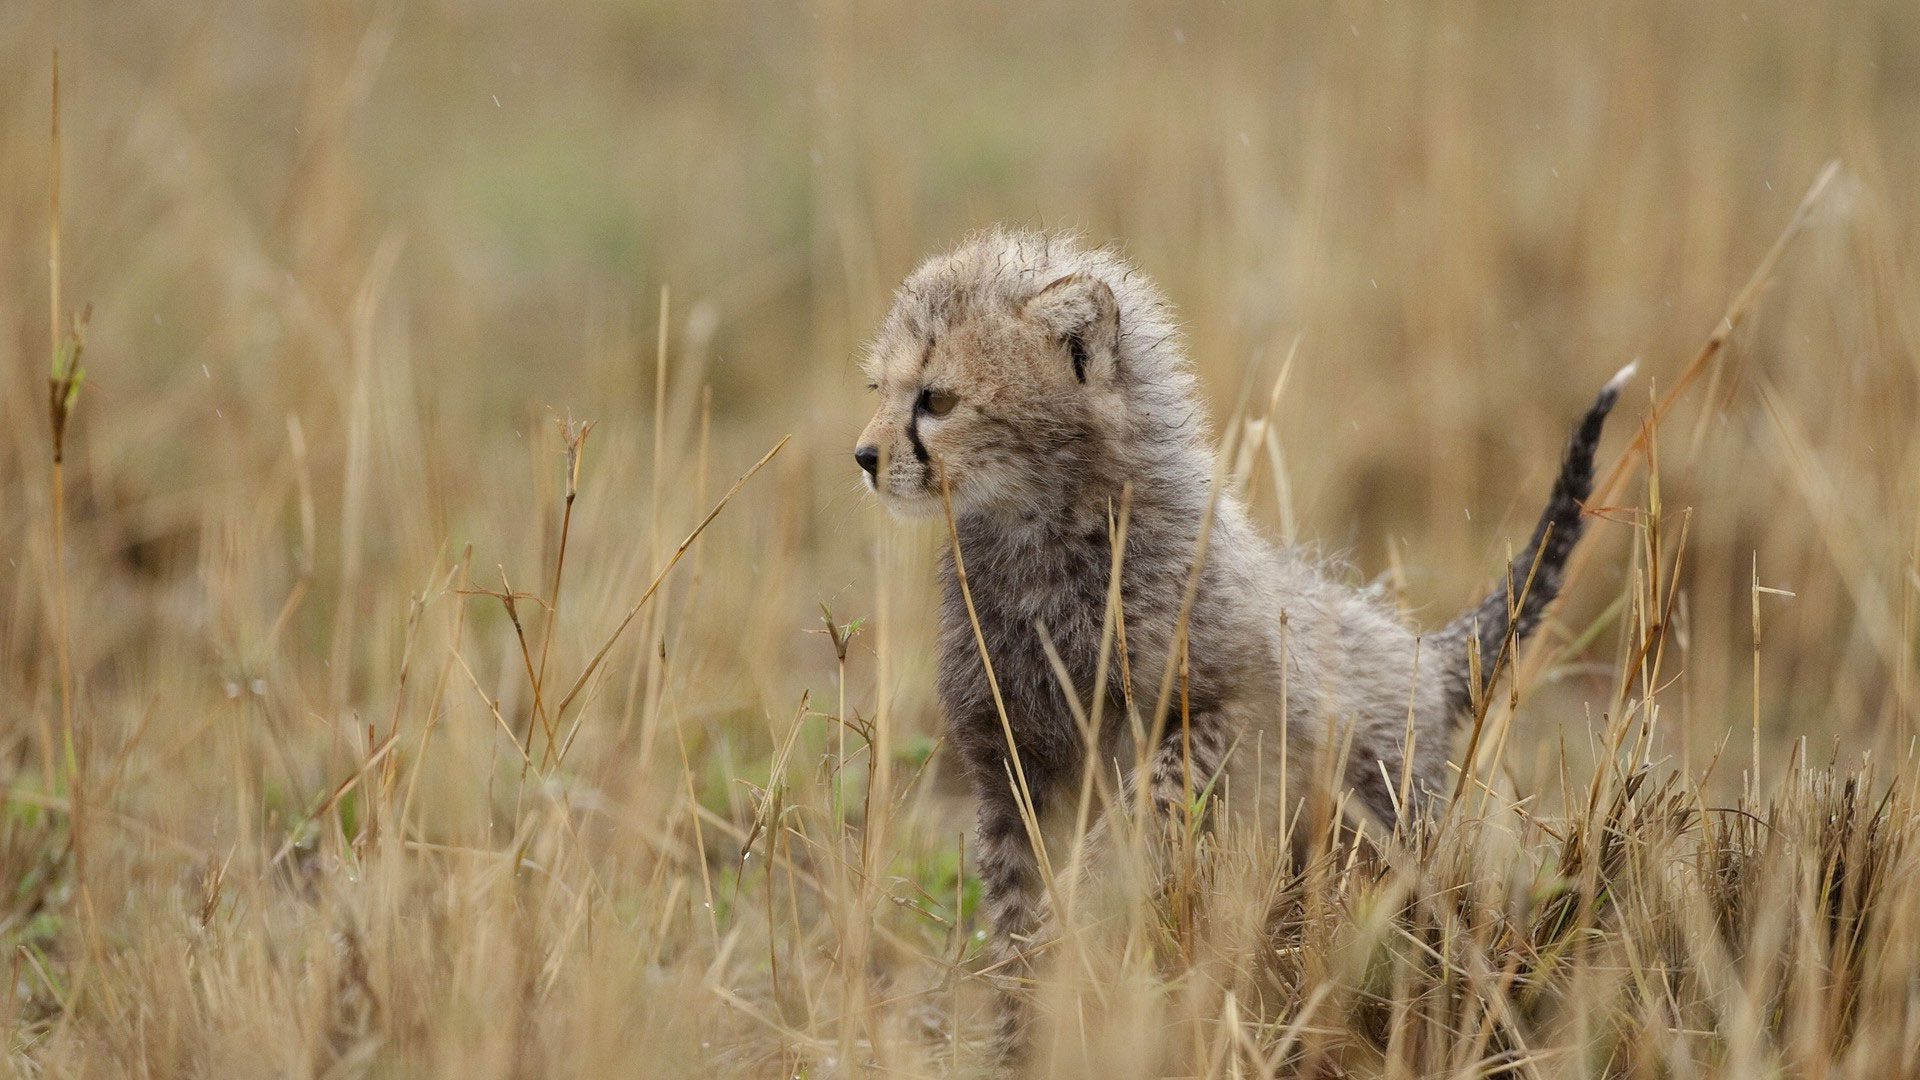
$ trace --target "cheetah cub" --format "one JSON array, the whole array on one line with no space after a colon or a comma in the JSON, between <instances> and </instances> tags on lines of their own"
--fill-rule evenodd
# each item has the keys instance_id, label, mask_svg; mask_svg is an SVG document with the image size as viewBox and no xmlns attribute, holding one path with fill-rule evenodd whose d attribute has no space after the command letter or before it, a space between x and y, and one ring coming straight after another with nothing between
<instances>
[{"instance_id":1,"label":"cheetah cub","mask_svg":"<svg viewBox=\"0 0 1920 1080\"><path fill-rule=\"evenodd\" d=\"M1163 814L1188 814L1197 796L1228 792L1231 806L1279 822L1281 791L1297 801L1340 761L1339 792L1320 792L1385 823L1444 796L1452 738L1506 653L1540 623L1582 530L1597 439L1630 369L1608 383L1573 434L1540 523L1503 584L1467 614L1421 639L1379 600L1325 576L1306 555L1275 546L1257 532L1237 497L1212 491L1216 457L1173 313L1157 288L1115 251L1085 249L1068 238L996 229L975 235L906 278L863 361L879 403L854 452L868 485L895 515L939 517L949 504L960 558L943 558L937 693L978 803L976 851L995 952L1012 961L1043 918L1042 878L1019 800L1026 797L1049 845L1075 816L1084 769L1127 775ZM1118 579L1120 636L1110 632L1113 520L1124 499L1128 515ZM1167 670L1177 651L1186 658L1176 693ZM1101 716L1101 731L1087 734L1075 716ZM1125 658L1101 656L1123 639Z\"/></svg>"}]
</instances>

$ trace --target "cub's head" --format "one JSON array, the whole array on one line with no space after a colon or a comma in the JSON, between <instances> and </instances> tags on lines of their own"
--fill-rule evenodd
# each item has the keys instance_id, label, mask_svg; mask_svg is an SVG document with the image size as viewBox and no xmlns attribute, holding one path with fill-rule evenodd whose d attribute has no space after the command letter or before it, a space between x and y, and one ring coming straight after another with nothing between
<instances>
[{"instance_id":1,"label":"cub's head","mask_svg":"<svg viewBox=\"0 0 1920 1080\"><path fill-rule=\"evenodd\" d=\"M862 363L877 407L856 445L854 455L869 487L898 515L916 516L940 513L943 478L957 514L1001 512L1031 514L1118 484L1127 474L1126 448L1148 426L1191 427L1190 386L1167 307L1144 277L1111 251L1082 249L1066 238L998 230L973 236L952 253L929 260L906 279Z\"/></svg>"}]
</instances>

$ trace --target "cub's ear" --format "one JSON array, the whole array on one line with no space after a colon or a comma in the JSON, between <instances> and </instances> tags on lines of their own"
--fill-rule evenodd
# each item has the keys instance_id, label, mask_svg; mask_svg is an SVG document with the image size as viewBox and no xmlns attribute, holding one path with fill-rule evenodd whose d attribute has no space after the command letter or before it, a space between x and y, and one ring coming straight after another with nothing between
<instances>
[{"instance_id":1,"label":"cub's ear","mask_svg":"<svg viewBox=\"0 0 1920 1080\"><path fill-rule=\"evenodd\" d=\"M1119 340L1119 315L1115 295L1106 283L1089 275L1072 273L1053 281L1023 305L1022 316L1047 330L1059 339L1071 362L1075 378L1082 383L1097 383L1111 378L1117 368Z\"/></svg>"}]
</instances>

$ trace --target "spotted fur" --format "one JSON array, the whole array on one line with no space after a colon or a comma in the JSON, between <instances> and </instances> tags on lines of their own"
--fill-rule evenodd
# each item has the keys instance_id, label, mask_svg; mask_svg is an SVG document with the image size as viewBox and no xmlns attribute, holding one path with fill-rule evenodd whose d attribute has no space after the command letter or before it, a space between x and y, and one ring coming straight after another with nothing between
<instances>
[{"instance_id":1,"label":"spotted fur","mask_svg":"<svg viewBox=\"0 0 1920 1080\"><path fill-rule=\"evenodd\" d=\"M1044 908L1034 847L1015 795L1022 774L1036 818L1049 827L1072 816L1083 770L1132 764L1131 731L1162 731L1161 742L1143 756L1152 803L1168 813L1191 805L1199 791L1232 791L1231 807L1279 821L1333 761L1360 808L1384 822L1445 792L1445 763L1458 720L1479 688L1468 685L1469 650L1479 648L1487 678L1509 630L1522 637L1538 624L1580 530L1581 501L1591 486L1593 445L1619 386L1610 384L1570 446L1547 513L1512 577L1539 566L1509 628L1505 588L1423 645L1395 610L1326 574L1303 554L1271 544L1253 526L1233 494L1210 492L1217 459L1174 315L1157 288L1121 256L1068 238L994 229L930 260L905 280L864 360L878 406L858 445L880 451L868 480L889 508L904 516L939 516L948 489L970 597L1018 755L1016 770L951 551L943 564L937 685L952 740L978 798L977 855L996 952L1014 975ZM1099 664L1113 563L1110 523L1124 500L1130 515L1119 586L1128 662ZM1190 579L1183 689L1157 725L1151 711L1177 639ZM1043 645L1052 642L1084 716L1099 698L1102 729L1089 740ZM1023 1014L1010 1008L1003 1037L1017 1042ZM1193 577L1203 522L1213 516L1204 559ZM933 415L928 392L955 399L945 415Z\"/></svg>"}]
</instances>

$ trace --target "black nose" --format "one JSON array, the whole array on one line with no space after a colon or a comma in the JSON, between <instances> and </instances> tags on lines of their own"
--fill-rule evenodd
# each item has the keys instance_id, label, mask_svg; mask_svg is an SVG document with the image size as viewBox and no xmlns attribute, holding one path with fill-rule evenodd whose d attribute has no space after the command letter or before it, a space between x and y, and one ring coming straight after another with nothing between
<instances>
[{"instance_id":1,"label":"black nose","mask_svg":"<svg viewBox=\"0 0 1920 1080\"><path fill-rule=\"evenodd\" d=\"M879 451L876 446L866 445L855 448L854 456L857 463L868 475L876 475L879 462Z\"/></svg>"}]
</instances>

